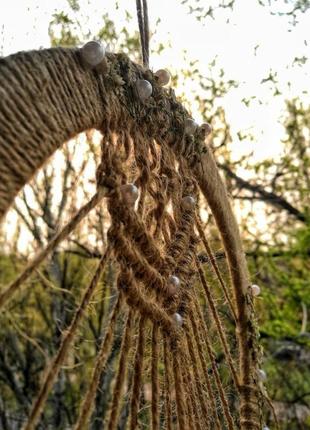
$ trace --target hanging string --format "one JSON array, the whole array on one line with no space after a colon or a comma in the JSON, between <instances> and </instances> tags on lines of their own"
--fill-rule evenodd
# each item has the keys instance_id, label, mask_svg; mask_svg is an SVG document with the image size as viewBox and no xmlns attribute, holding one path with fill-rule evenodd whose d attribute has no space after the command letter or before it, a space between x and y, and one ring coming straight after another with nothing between
<instances>
[{"instance_id":1,"label":"hanging string","mask_svg":"<svg viewBox=\"0 0 310 430\"><path fill-rule=\"evenodd\" d=\"M139 28L141 46L142 54L142 58L143 64L147 69L149 66L149 32L148 11L147 0L136 0L136 5L138 22Z\"/></svg>"}]
</instances>

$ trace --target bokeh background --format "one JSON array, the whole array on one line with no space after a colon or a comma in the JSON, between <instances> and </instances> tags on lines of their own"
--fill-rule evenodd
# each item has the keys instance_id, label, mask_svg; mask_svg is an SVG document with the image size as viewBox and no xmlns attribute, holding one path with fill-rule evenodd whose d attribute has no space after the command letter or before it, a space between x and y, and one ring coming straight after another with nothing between
<instances>
[{"instance_id":1,"label":"bokeh background","mask_svg":"<svg viewBox=\"0 0 310 430\"><path fill-rule=\"evenodd\" d=\"M211 123L214 131L210 140L239 222L253 282L259 285L262 292L256 302L268 394L277 413L281 430L310 429L310 339L308 315L310 304L310 40L310 0L148 0L151 34L151 69L167 68L172 76L171 86L195 119ZM47 358L55 354L63 329L67 326L83 288L87 284L106 238L106 214L103 208L98 208L52 256L50 260L32 279L30 292L21 294L0 317L0 428L13 430L20 428L39 384L39 376ZM59 228L95 190L94 172L99 160L99 133L90 131L65 144L21 193L7 216L0 233L0 281L3 286L13 279L31 256L45 245ZM100 39L110 50L126 52L133 60L140 61L139 39L134 1L74 0L12 0L0 2L0 56L6 56L18 51L58 46L79 46L91 39ZM90 313L80 330L80 339L49 400L49 407L42 419L41 428L67 429L74 423L77 412L79 395L85 384L111 304L111 295L99 288ZM102 389L97 396L92 429L101 428L108 402L108 394L113 372L107 372L101 384ZM204 210L201 215L212 236L212 217ZM271 429L275 427L272 414L266 411L266 422ZM112 269L105 274L112 286L115 275ZM223 250L215 245L216 257L223 260ZM113 368L113 354L108 364Z\"/></svg>"}]
</instances>

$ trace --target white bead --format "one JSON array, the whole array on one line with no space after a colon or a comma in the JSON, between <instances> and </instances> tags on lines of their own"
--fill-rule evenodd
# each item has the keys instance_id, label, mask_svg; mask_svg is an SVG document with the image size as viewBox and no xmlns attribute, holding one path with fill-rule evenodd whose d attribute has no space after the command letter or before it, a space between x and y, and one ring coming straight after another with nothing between
<instances>
[{"instance_id":1,"label":"white bead","mask_svg":"<svg viewBox=\"0 0 310 430\"><path fill-rule=\"evenodd\" d=\"M81 54L83 59L89 66L94 67L95 67L100 64L103 60L105 56L105 49L103 45L99 42L95 41L88 41L81 49Z\"/></svg>"},{"instance_id":2,"label":"white bead","mask_svg":"<svg viewBox=\"0 0 310 430\"><path fill-rule=\"evenodd\" d=\"M262 369L258 369L257 372L258 377L260 380L261 381L265 381L267 380L267 376L265 371Z\"/></svg>"},{"instance_id":3,"label":"white bead","mask_svg":"<svg viewBox=\"0 0 310 430\"><path fill-rule=\"evenodd\" d=\"M208 123L204 123L200 126L200 130L202 130L204 134L205 138L206 137L212 132L212 128L210 124Z\"/></svg>"},{"instance_id":4,"label":"white bead","mask_svg":"<svg viewBox=\"0 0 310 430\"><path fill-rule=\"evenodd\" d=\"M254 297L260 296L259 295L261 291L260 287L258 285L254 284L251 286L251 290Z\"/></svg>"},{"instance_id":5,"label":"white bead","mask_svg":"<svg viewBox=\"0 0 310 430\"><path fill-rule=\"evenodd\" d=\"M121 186L121 191L124 202L130 206L134 206L135 203L139 195L139 193L138 189L134 184L130 183L129 183Z\"/></svg>"},{"instance_id":6,"label":"white bead","mask_svg":"<svg viewBox=\"0 0 310 430\"><path fill-rule=\"evenodd\" d=\"M264 430L270 430L269 427L265 426L261 429Z\"/></svg>"},{"instance_id":7,"label":"white bead","mask_svg":"<svg viewBox=\"0 0 310 430\"><path fill-rule=\"evenodd\" d=\"M182 200L182 205L184 209L189 210L193 210L191 209L195 208L196 203L196 199L192 196L188 195L190 196L185 196Z\"/></svg>"},{"instance_id":8,"label":"white bead","mask_svg":"<svg viewBox=\"0 0 310 430\"><path fill-rule=\"evenodd\" d=\"M180 327L183 325L183 320L182 316L178 313L175 313L173 316L173 318L179 328Z\"/></svg>"},{"instance_id":9,"label":"white bead","mask_svg":"<svg viewBox=\"0 0 310 430\"><path fill-rule=\"evenodd\" d=\"M140 79L136 81L136 87L137 93L141 101L144 101L150 97L152 93L152 86L150 82L146 80Z\"/></svg>"},{"instance_id":10,"label":"white bead","mask_svg":"<svg viewBox=\"0 0 310 430\"><path fill-rule=\"evenodd\" d=\"M185 121L185 133L191 135L193 135L196 131L198 127L198 125L193 119L189 118L188 117Z\"/></svg>"},{"instance_id":11,"label":"white bead","mask_svg":"<svg viewBox=\"0 0 310 430\"><path fill-rule=\"evenodd\" d=\"M171 77L170 73L167 70L163 69L159 69L155 74L156 78L157 76L157 81L160 86L164 86L168 84L170 81Z\"/></svg>"},{"instance_id":12,"label":"white bead","mask_svg":"<svg viewBox=\"0 0 310 430\"><path fill-rule=\"evenodd\" d=\"M174 296L177 292L178 288L179 288L181 283L179 278L176 276L173 275L168 278L168 295L170 296Z\"/></svg>"}]
</instances>

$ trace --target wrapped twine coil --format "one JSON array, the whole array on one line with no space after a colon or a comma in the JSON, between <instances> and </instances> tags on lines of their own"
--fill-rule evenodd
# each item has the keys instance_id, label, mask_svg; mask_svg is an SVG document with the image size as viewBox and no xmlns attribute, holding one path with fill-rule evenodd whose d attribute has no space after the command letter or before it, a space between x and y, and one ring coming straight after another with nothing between
<instances>
[{"instance_id":1,"label":"wrapped twine coil","mask_svg":"<svg viewBox=\"0 0 310 430\"><path fill-rule=\"evenodd\" d=\"M157 84L153 73L132 62L124 54L107 54L107 61L104 69L90 70L82 64L79 49L56 48L44 50L20 53L0 59L0 219L4 217L17 194L56 150L79 133L91 129L99 129L104 134L133 135L148 145L154 138L159 145L166 145L195 179L213 214L224 246L231 277L233 293L230 300L236 320L236 335L238 343L239 366L234 376L240 401L239 408L239 425L242 430L260 430L259 390L256 385L256 351L252 309L249 303L249 277L237 224L233 214L211 150L206 146L203 135L188 136L184 135L184 121L190 115L177 100L173 91L162 88ZM146 317L155 316L163 330L170 331L171 320L160 313L162 309L137 301L138 295L132 294L135 283L132 272L124 266L119 282L126 295L129 306L146 309L139 326L140 340L137 346L137 354L143 355L143 331ZM97 173L98 193L110 186L105 180L109 163L110 179L113 183L113 161L109 154L103 150L102 161ZM153 86L153 96L143 104L137 97L135 91L136 79L147 79ZM116 223L112 240L116 256L118 247L125 246L119 237L116 241L117 229ZM118 199L116 195L109 209L113 220L117 221L117 209ZM186 419L180 418L180 429L193 428ZM125 344L131 331L129 316L124 340ZM24 428L33 428L38 418L37 410L32 422ZM101 200L97 195L84 212ZM167 377L172 379L174 369L179 367L177 360ZM36 258L41 261L48 255L48 250ZM156 327L152 333L156 345L158 333ZM55 238L53 246L66 236L66 231L62 237ZM1 306L10 298L3 293ZM195 361L195 353L188 343L191 357ZM203 273L198 264L197 272L203 281ZM135 219L128 219L128 224L137 226ZM153 265L159 267L162 263L159 257ZM182 399L177 399L177 406L182 409ZM78 222L84 217L80 213L74 221ZM154 417L153 428L158 428L158 423ZM129 293L125 290L129 284L133 286ZM133 397L133 410L138 407ZM201 330L193 325L191 330ZM167 338L163 347L168 348ZM165 275L164 266L160 274ZM127 258L136 258L134 254ZM138 380L135 387L138 391ZM17 286L9 291L17 290Z\"/></svg>"}]
</instances>

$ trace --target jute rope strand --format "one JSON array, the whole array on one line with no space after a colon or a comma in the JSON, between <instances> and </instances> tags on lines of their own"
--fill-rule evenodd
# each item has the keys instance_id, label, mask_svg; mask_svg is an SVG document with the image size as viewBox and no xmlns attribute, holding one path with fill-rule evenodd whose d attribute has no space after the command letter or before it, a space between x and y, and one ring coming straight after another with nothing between
<instances>
[{"instance_id":1,"label":"jute rope strand","mask_svg":"<svg viewBox=\"0 0 310 430\"><path fill-rule=\"evenodd\" d=\"M226 299L229 305L230 310L233 316L235 321L236 321L236 314L230 296L230 294L221 275L220 271L210 245L209 244L201 224L201 220L200 220L198 215L196 214L195 218L196 224L199 234L200 237L203 243L211 264L217 277L222 288Z\"/></svg>"},{"instance_id":2,"label":"jute rope strand","mask_svg":"<svg viewBox=\"0 0 310 430\"><path fill-rule=\"evenodd\" d=\"M5 304L22 285L31 275L51 252L64 240L68 237L68 236L74 229L88 214L101 200L104 196L104 192L97 192L88 203L85 204L74 216L67 224L48 244L45 249L38 254L28 265L24 271L0 294L0 310Z\"/></svg>"},{"instance_id":3,"label":"jute rope strand","mask_svg":"<svg viewBox=\"0 0 310 430\"><path fill-rule=\"evenodd\" d=\"M192 366L193 366L194 374L195 387L197 391L198 399L202 412L204 417L209 417L210 413L207 408L207 400L202 389L201 383L200 374L197 364L198 362L195 349L192 341L191 334L189 331L188 327L185 326L186 336L188 349Z\"/></svg>"},{"instance_id":4,"label":"jute rope strand","mask_svg":"<svg viewBox=\"0 0 310 430\"><path fill-rule=\"evenodd\" d=\"M192 317L191 319L192 327L197 348L203 372L203 376L204 380L210 400L211 405L210 410L211 408L211 414L214 418L215 426L217 430L221 430L221 426L217 412L217 408L216 403L214 392L212 388L211 381L210 379L203 346L201 336L201 329L199 332L196 321L195 319L194 322ZM194 302L194 307L192 311L192 315L195 314L201 322L202 315L201 314L201 310L197 301L195 297Z\"/></svg>"},{"instance_id":5,"label":"jute rope strand","mask_svg":"<svg viewBox=\"0 0 310 430\"><path fill-rule=\"evenodd\" d=\"M203 429L209 430L209 415L203 415L200 403L199 394L197 388L197 384L200 381L196 381L194 376L192 373L192 368L191 363L190 354L188 354L188 344L184 341L184 348L182 356L181 354L182 369L183 375L186 391L186 401L188 408L188 413L189 421L191 426L196 425L198 430Z\"/></svg>"},{"instance_id":6,"label":"jute rope strand","mask_svg":"<svg viewBox=\"0 0 310 430\"><path fill-rule=\"evenodd\" d=\"M146 50L145 41L146 40L145 35L145 23L141 0L136 0L137 13L139 29L140 37L140 41L142 49L142 55L143 65L146 66L148 65L148 54Z\"/></svg>"},{"instance_id":7,"label":"jute rope strand","mask_svg":"<svg viewBox=\"0 0 310 430\"><path fill-rule=\"evenodd\" d=\"M153 322L157 323L172 337L177 339L178 335L175 325L170 317L164 309L160 306L153 300L147 300L145 296L141 292L141 290L138 286L130 270L126 268L122 268L122 271L119 276L119 287L124 293L126 297L128 304L135 309L139 310L140 314L148 318Z\"/></svg>"},{"instance_id":8,"label":"jute rope strand","mask_svg":"<svg viewBox=\"0 0 310 430\"><path fill-rule=\"evenodd\" d=\"M138 423L138 414L140 401L140 397L142 382L143 361L144 357L145 337L145 332L144 332L146 321L145 317L141 315L139 325L139 331L138 335L136 353L135 357L134 370L133 384L131 396L130 413L130 424L129 426L130 430L136 430Z\"/></svg>"},{"instance_id":9,"label":"jute rope strand","mask_svg":"<svg viewBox=\"0 0 310 430\"><path fill-rule=\"evenodd\" d=\"M128 361L129 355L131 348L132 338L132 334L134 322L134 312L131 310L129 310L127 319L126 323L126 327L123 335L120 353L119 363L115 383L113 390L112 402L109 421L108 424L108 430L115 430L117 427L118 420L122 398L123 390L127 375Z\"/></svg>"},{"instance_id":10,"label":"jute rope strand","mask_svg":"<svg viewBox=\"0 0 310 430\"><path fill-rule=\"evenodd\" d=\"M84 315L93 293L97 285L104 270L105 266L110 254L110 248L108 248L99 262L97 269L90 283L83 296L81 303L74 316L69 328L64 334L64 336L56 356L48 366L46 370L45 376L38 395L33 404L31 410L29 417L22 430L33 430L37 424L47 399L49 393L59 372L60 368L66 357L75 335L77 331L78 325Z\"/></svg>"},{"instance_id":11,"label":"jute rope strand","mask_svg":"<svg viewBox=\"0 0 310 430\"><path fill-rule=\"evenodd\" d=\"M165 425L167 430L173 430L172 419L172 401L171 397L172 393L172 382L173 376L171 366L171 358L170 349L168 343L168 338L164 333L163 337L164 343L164 356L165 378Z\"/></svg>"},{"instance_id":12,"label":"jute rope strand","mask_svg":"<svg viewBox=\"0 0 310 430\"><path fill-rule=\"evenodd\" d=\"M183 378L180 365L180 359L179 355L183 352L176 350L172 349L171 353L173 361L173 370L175 391L177 410L177 414L179 430L189 430L188 422L187 411L184 393L185 391Z\"/></svg>"},{"instance_id":13,"label":"jute rope strand","mask_svg":"<svg viewBox=\"0 0 310 430\"><path fill-rule=\"evenodd\" d=\"M128 130L135 140L135 130L140 130L136 146L145 138L146 147L152 139L172 150L177 161L187 165L188 171L193 174L213 214L220 232L227 257L233 288L236 319L236 335L238 340L241 430L259 430L258 413L253 375L256 364L253 328L246 298L249 284L249 279L237 224L235 220L211 150L205 144L199 132L192 138L184 134L184 120L190 116L177 101L173 93L159 87L152 72L134 64L124 54L107 54L108 71L104 74L97 71L86 69L82 64L79 50L53 49L27 53L22 53L0 60L1 89L0 106L0 216L4 215L16 194L53 152L67 140L82 131L96 127L105 135L120 134ZM148 79L153 87L153 93L149 101L142 105L134 94L134 86L137 79ZM138 167L141 179L149 175L144 194L149 194L149 184L154 178L151 163L145 162L149 172L142 172L143 157ZM173 183L179 183L180 178L176 179L177 174L173 173L168 185L167 198L173 200L173 211L177 211L176 207L179 197L172 197ZM166 230L163 234L168 242L174 234L173 218L168 216L163 223ZM160 174L168 176L177 167L173 164ZM141 302L132 295L130 299L139 308ZM147 153L139 148L140 156ZM145 210L149 203L146 195ZM22 144L28 155L24 155ZM153 315L152 310L148 308L149 314ZM157 191L162 191L161 185Z\"/></svg>"},{"instance_id":14,"label":"jute rope strand","mask_svg":"<svg viewBox=\"0 0 310 430\"><path fill-rule=\"evenodd\" d=\"M224 353L231 371L232 377L237 389L239 387L239 383L238 378L236 371L234 367L233 360L230 353L228 344L225 333L224 328L221 323L216 306L213 299L212 295L206 280L203 270L199 261L196 256L196 264L198 271L201 283L205 292L212 316L215 322L221 342L223 347Z\"/></svg>"},{"instance_id":15,"label":"jute rope strand","mask_svg":"<svg viewBox=\"0 0 310 430\"><path fill-rule=\"evenodd\" d=\"M121 310L122 301L122 297L123 296L119 295L110 316L108 325L98 353L90 384L81 407L78 419L74 428L76 430L81 430L86 429L94 407L94 402L96 394L100 381L101 376L111 349L114 336L114 331L117 319L118 316Z\"/></svg>"},{"instance_id":16,"label":"jute rope strand","mask_svg":"<svg viewBox=\"0 0 310 430\"><path fill-rule=\"evenodd\" d=\"M213 374L218 391L223 413L225 419L229 424L229 428L233 428L233 419L229 410L229 406L227 398L222 384L217 366L215 359L214 353L210 344L207 329L205 324L203 324L204 334L204 338L208 356L210 360ZM191 314L190 317L192 326L195 327L195 315Z\"/></svg>"},{"instance_id":17,"label":"jute rope strand","mask_svg":"<svg viewBox=\"0 0 310 430\"><path fill-rule=\"evenodd\" d=\"M196 164L193 169L193 173L197 179L201 190L205 196L212 211L222 238L226 253L233 285L236 306L237 326L236 331L239 345L240 386L253 386L252 371L256 364L253 358L254 345L251 341L253 334L253 330L250 320L250 316L249 309L244 304L249 284L249 277L237 224L228 200L226 191L216 167L216 163L210 151L206 151L201 157L200 164ZM259 421L258 409L251 408L251 416L244 410L250 402L252 405L255 401L255 395L253 391L247 394L240 390L240 407L241 415L248 416L246 425L241 421L241 430L259 430L258 420Z\"/></svg>"},{"instance_id":18,"label":"jute rope strand","mask_svg":"<svg viewBox=\"0 0 310 430\"><path fill-rule=\"evenodd\" d=\"M159 329L158 325L153 323L152 332L152 347L151 370L151 383L152 389L151 412L152 423L151 430L159 430L159 420L160 416L159 407L159 394L160 396L159 387L158 367L159 355Z\"/></svg>"},{"instance_id":19,"label":"jute rope strand","mask_svg":"<svg viewBox=\"0 0 310 430\"><path fill-rule=\"evenodd\" d=\"M129 210L123 202L115 198L113 200L113 204L110 205L110 212L112 216L117 218L121 220L126 227L124 233L127 239L131 239L132 242L137 245L139 252L143 252L143 255L148 262L154 266L159 267L164 265L164 259L155 241L152 236L147 230L145 223L140 220L137 213Z\"/></svg>"}]
</instances>

